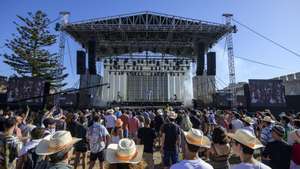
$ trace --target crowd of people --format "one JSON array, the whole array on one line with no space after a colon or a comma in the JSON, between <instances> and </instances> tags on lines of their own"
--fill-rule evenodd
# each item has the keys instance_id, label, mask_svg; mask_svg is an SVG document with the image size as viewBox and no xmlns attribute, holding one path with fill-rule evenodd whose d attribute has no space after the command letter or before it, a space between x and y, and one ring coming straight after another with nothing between
<instances>
[{"instance_id":1,"label":"crowd of people","mask_svg":"<svg viewBox=\"0 0 300 169\"><path fill-rule=\"evenodd\" d=\"M54 107L50 110L40 111L32 111L28 106L26 110L0 110L0 169L44 169L95 168L95 164L99 161L99 168L118 169L168 168L175 169L268 169L300 169L300 114L293 114L289 112L283 112L279 116L275 116L268 110L251 113L244 111L206 109L198 110L181 107L177 108L167 107L160 109L125 109L115 108L103 110L93 110L69 111ZM159 160L162 164L157 164Z\"/></svg>"}]
</instances>

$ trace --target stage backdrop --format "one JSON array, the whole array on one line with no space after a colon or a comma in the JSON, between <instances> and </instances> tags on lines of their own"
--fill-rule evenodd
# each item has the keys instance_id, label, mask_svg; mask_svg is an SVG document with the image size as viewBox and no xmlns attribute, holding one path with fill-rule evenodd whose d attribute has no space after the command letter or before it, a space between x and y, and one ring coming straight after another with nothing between
<instances>
[{"instance_id":1,"label":"stage backdrop","mask_svg":"<svg viewBox=\"0 0 300 169\"><path fill-rule=\"evenodd\" d=\"M249 80L249 102L251 107L284 107L286 106L285 93L285 89L282 80L258 80L253 79Z\"/></svg>"},{"instance_id":2,"label":"stage backdrop","mask_svg":"<svg viewBox=\"0 0 300 169\"><path fill-rule=\"evenodd\" d=\"M8 93L7 98L8 103L9 102L13 102L28 98L37 96L41 96L43 95L45 83L45 81L39 78L25 77L13 77L9 79ZM43 98L42 97L40 98L23 101L23 103L30 104L42 104L43 100Z\"/></svg>"}]
</instances>

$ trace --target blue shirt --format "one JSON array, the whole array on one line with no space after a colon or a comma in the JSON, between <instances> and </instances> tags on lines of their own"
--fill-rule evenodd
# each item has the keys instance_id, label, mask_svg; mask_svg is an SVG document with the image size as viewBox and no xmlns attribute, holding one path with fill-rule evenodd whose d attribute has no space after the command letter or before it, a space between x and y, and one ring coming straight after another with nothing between
<instances>
[{"instance_id":1,"label":"blue shirt","mask_svg":"<svg viewBox=\"0 0 300 169\"><path fill-rule=\"evenodd\" d=\"M100 152L105 148L106 144L106 136L109 135L109 134L106 128L102 125L97 123L93 123L93 125L88 128L87 137L89 141L90 147L90 149L92 153L96 153Z\"/></svg>"},{"instance_id":2,"label":"blue shirt","mask_svg":"<svg viewBox=\"0 0 300 169\"><path fill-rule=\"evenodd\" d=\"M199 158L200 159L192 160L183 160L178 163L177 163L173 165L172 165L170 169L213 169L213 167L211 165Z\"/></svg>"}]
</instances>

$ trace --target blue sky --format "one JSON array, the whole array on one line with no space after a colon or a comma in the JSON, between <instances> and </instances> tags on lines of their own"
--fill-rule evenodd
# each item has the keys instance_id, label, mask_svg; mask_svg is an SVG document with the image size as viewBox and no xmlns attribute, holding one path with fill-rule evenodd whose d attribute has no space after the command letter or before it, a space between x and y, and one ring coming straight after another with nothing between
<instances>
[{"instance_id":1,"label":"blue sky","mask_svg":"<svg viewBox=\"0 0 300 169\"><path fill-rule=\"evenodd\" d=\"M216 22L221 23L225 22L222 16L223 13L233 13L236 20L238 20L275 41L299 53L300 53L299 41L300 37L300 24L299 20L300 14L300 0L184 0L102 0L21 0L2 0L0 7L0 18L1 22L0 31L0 53L9 52L6 48L1 48L6 39L12 38L11 34L15 32L15 28L12 22L16 20L16 14L23 16L29 11L43 10L52 20L58 17L59 11L67 11L71 12L70 21L75 21L93 18L143 11L151 11ZM281 49L255 35L239 25L237 25L239 31L233 36L234 44L234 52L236 56L242 57L282 67L285 69L274 69L235 58L235 64L237 81L246 81L250 78L270 78L289 73L300 71L300 58ZM68 38L70 49L70 56L67 47L65 53L65 63L69 76L66 80L68 87L72 87L78 80L76 73L76 62L75 58L76 50L80 48L72 39ZM227 56L224 52L224 39L211 49L217 52L217 78L227 83L228 81L228 75ZM0 75L10 76L13 72L9 67L2 62L4 58L0 57ZM51 48L54 52L58 51L58 46ZM219 81L219 88L224 87Z\"/></svg>"}]
</instances>

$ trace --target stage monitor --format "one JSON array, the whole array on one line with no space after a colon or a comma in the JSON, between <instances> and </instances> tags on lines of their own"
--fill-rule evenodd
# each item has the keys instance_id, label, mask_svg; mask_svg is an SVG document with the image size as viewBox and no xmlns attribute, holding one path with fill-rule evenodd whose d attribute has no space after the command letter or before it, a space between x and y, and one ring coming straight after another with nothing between
<instances>
[{"instance_id":1,"label":"stage monitor","mask_svg":"<svg viewBox=\"0 0 300 169\"><path fill-rule=\"evenodd\" d=\"M43 102L43 97L38 98L34 99L26 99L38 96L43 96L44 93L45 81L39 78L29 77L11 77L13 78L9 78L8 86L8 90L7 101L10 102L22 103L33 104L42 104Z\"/></svg>"},{"instance_id":2,"label":"stage monitor","mask_svg":"<svg viewBox=\"0 0 300 169\"><path fill-rule=\"evenodd\" d=\"M285 96L285 88L283 84L282 80L256 80L252 79L254 80L249 80L249 102L251 107L285 107L286 103Z\"/></svg>"}]
</instances>

